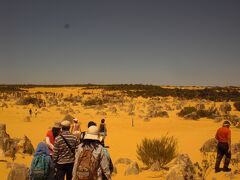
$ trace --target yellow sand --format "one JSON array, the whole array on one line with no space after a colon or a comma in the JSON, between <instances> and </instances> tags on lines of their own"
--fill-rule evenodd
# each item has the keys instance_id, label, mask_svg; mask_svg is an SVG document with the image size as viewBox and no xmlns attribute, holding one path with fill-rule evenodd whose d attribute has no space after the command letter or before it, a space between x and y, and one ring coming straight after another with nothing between
<instances>
[{"instance_id":1,"label":"yellow sand","mask_svg":"<svg viewBox=\"0 0 240 180\"><path fill-rule=\"evenodd\" d=\"M131 118L126 112L118 111L118 115L113 115L109 112L107 116L105 117L108 130L108 135L105 143L110 146L110 152L113 162L119 158L125 157L137 161L142 166L136 157L136 147L144 137L153 138L158 138L166 134L172 135L178 139L178 149L179 153L188 153L193 162L201 161L201 154L199 150L203 143L210 138L214 137L217 128L221 126L221 124L207 119L202 119L198 121L184 120L180 118L176 115L177 111L169 111L170 118L159 118L153 119L149 122L145 122L137 116L133 116L134 122L134 127L131 126ZM62 120L64 116L57 111L56 112L56 107L47 108L49 112L39 110L38 116L32 118L32 122L24 122L23 120L28 114L29 107L18 106L12 101L7 103L10 105L8 109L0 110L0 123L6 123L7 127L7 132L13 137L23 137L24 135L29 136L35 148L40 141L44 139L47 131L56 120ZM134 179L138 178L139 180L150 179L164 179L161 172L142 171L139 175L125 176L123 174L124 166L118 166L118 174L113 177L114 180L129 179ZM80 105L76 107L71 107L75 110L79 110L80 114L74 115L80 120L82 130L86 130L86 125L89 120L93 120L100 124L101 116L96 115L96 111L89 109L85 109ZM44 91L49 92L62 92L66 95L72 94L76 95L85 91L78 88L33 88L32 92ZM6 168L6 163L0 161L0 179L7 179L7 174L10 170ZM31 162L31 156L26 156L18 155L16 162L27 164L29 166ZM240 130L232 127L232 139L233 143L239 141L240 134ZM220 173L216 174L212 171L207 179L212 179L212 177L216 177L216 179L230 179L225 177L225 173ZM147 100L140 97L135 103L139 102L139 105L137 104L136 112L144 108L140 105ZM95 90L94 93L98 93L101 90ZM234 111L233 113L238 114L239 113ZM10 162L10 159L5 159ZM187 102L191 104L192 102Z\"/></svg>"}]
</instances>

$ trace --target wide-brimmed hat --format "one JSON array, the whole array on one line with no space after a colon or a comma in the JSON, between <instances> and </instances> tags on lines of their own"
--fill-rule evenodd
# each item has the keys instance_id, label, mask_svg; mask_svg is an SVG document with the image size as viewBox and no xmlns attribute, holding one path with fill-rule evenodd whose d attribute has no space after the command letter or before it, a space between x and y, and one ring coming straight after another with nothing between
<instances>
[{"instance_id":1,"label":"wide-brimmed hat","mask_svg":"<svg viewBox=\"0 0 240 180\"><path fill-rule=\"evenodd\" d=\"M53 127L56 128L61 128L61 123L59 122L54 122L54 123Z\"/></svg>"},{"instance_id":2,"label":"wide-brimmed hat","mask_svg":"<svg viewBox=\"0 0 240 180\"><path fill-rule=\"evenodd\" d=\"M98 126L90 126L87 131L84 137L84 139L99 140L99 131L97 127Z\"/></svg>"},{"instance_id":3,"label":"wide-brimmed hat","mask_svg":"<svg viewBox=\"0 0 240 180\"><path fill-rule=\"evenodd\" d=\"M64 121L62 121L61 124L62 127L70 127L71 125L70 121L66 120Z\"/></svg>"},{"instance_id":4,"label":"wide-brimmed hat","mask_svg":"<svg viewBox=\"0 0 240 180\"><path fill-rule=\"evenodd\" d=\"M230 121L226 120L223 122L223 126L231 126L231 125Z\"/></svg>"}]
</instances>

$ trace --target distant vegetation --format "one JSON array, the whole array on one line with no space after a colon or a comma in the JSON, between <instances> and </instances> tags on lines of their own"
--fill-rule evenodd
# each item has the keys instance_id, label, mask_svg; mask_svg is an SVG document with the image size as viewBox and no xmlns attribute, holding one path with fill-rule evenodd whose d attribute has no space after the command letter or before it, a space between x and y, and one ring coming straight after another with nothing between
<instances>
[{"instance_id":1,"label":"distant vegetation","mask_svg":"<svg viewBox=\"0 0 240 180\"><path fill-rule=\"evenodd\" d=\"M197 108L189 106L190 107L184 107L178 114L178 116L183 117L187 119L192 119L197 120L201 118L206 118L213 119L217 116L218 116L219 113L216 108L203 109L199 109L199 111Z\"/></svg>"},{"instance_id":2,"label":"distant vegetation","mask_svg":"<svg viewBox=\"0 0 240 180\"><path fill-rule=\"evenodd\" d=\"M90 98L92 99L85 100L83 103L84 106L91 106L104 105L102 104L108 103L108 101L104 99L96 98Z\"/></svg>"},{"instance_id":3,"label":"distant vegetation","mask_svg":"<svg viewBox=\"0 0 240 180\"><path fill-rule=\"evenodd\" d=\"M177 141L173 136L169 136L165 135L159 139L148 139L146 138L142 140L141 144L137 146L137 158L144 163L147 167L151 167L154 163L158 163L160 167L162 167L171 161L177 154Z\"/></svg>"},{"instance_id":4,"label":"distant vegetation","mask_svg":"<svg viewBox=\"0 0 240 180\"><path fill-rule=\"evenodd\" d=\"M23 91L23 90L16 86L1 85L0 85L0 92L12 92Z\"/></svg>"},{"instance_id":5,"label":"distant vegetation","mask_svg":"<svg viewBox=\"0 0 240 180\"><path fill-rule=\"evenodd\" d=\"M240 111L240 100L239 102L235 102L234 105L234 106L236 109L236 110Z\"/></svg>"},{"instance_id":6,"label":"distant vegetation","mask_svg":"<svg viewBox=\"0 0 240 180\"><path fill-rule=\"evenodd\" d=\"M158 97L156 96L165 97L169 96L176 97L186 99L204 99L214 101L230 101L228 100L236 101L240 101L240 88L236 87L215 87L200 89L192 89L168 88L163 88L159 86L147 85L135 84L137 85L128 85L125 84L121 85L99 85L88 87L85 88L88 89L97 89L99 88L110 91L121 91L125 92L128 96L133 97L137 97L141 96L146 98L151 97Z\"/></svg>"},{"instance_id":7,"label":"distant vegetation","mask_svg":"<svg viewBox=\"0 0 240 180\"><path fill-rule=\"evenodd\" d=\"M151 97L165 97L169 96L176 97L184 99L204 99L214 101L221 101L219 102L228 101L236 101L234 102L240 101L240 87L236 87L232 86L228 87L207 87L203 89L193 89L171 88L163 88L159 86L150 85L134 84L107 85L101 85L87 84L77 85L71 85L0 85L0 92L10 91L21 91L21 88L25 88L44 87L50 88L57 87L81 87L84 89L102 89L108 91L120 91L131 97L137 97L141 96L146 98Z\"/></svg>"},{"instance_id":8,"label":"distant vegetation","mask_svg":"<svg viewBox=\"0 0 240 180\"><path fill-rule=\"evenodd\" d=\"M32 104L40 108L40 107L44 107L45 106L45 102L44 100L32 97L24 97L26 98L22 98L17 101L17 105L27 105Z\"/></svg>"},{"instance_id":9,"label":"distant vegetation","mask_svg":"<svg viewBox=\"0 0 240 180\"><path fill-rule=\"evenodd\" d=\"M189 114L191 114L198 111L197 110L195 107L188 106L190 107L185 107L177 114L181 117L183 117Z\"/></svg>"}]
</instances>

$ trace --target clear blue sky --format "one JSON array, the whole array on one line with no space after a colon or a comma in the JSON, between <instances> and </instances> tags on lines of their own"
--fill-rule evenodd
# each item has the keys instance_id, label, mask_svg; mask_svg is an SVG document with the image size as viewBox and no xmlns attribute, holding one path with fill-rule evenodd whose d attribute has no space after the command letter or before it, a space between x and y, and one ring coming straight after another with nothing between
<instances>
[{"instance_id":1,"label":"clear blue sky","mask_svg":"<svg viewBox=\"0 0 240 180\"><path fill-rule=\"evenodd\" d=\"M84 83L114 84L119 83L136 83L166 85L218 85L222 86L231 85L240 86L240 1L236 0L198 0L194 1L174 0L124 0L112 1L98 0L94 1L90 0L85 1L75 0L1 0L0 5L0 83L39 83L43 84Z\"/></svg>"}]
</instances>

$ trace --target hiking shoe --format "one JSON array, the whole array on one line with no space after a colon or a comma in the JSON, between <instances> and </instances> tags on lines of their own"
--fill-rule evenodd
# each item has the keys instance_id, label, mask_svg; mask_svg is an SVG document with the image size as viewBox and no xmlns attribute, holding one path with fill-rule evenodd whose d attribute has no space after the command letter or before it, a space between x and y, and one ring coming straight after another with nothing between
<instances>
[{"instance_id":1,"label":"hiking shoe","mask_svg":"<svg viewBox=\"0 0 240 180\"><path fill-rule=\"evenodd\" d=\"M231 170L231 168L224 168L223 171L226 172L230 172Z\"/></svg>"},{"instance_id":2,"label":"hiking shoe","mask_svg":"<svg viewBox=\"0 0 240 180\"><path fill-rule=\"evenodd\" d=\"M215 169L215 173L217 173L221 171L221 169L219 168L217 169Z\"/></svg>"}]
</instances>

